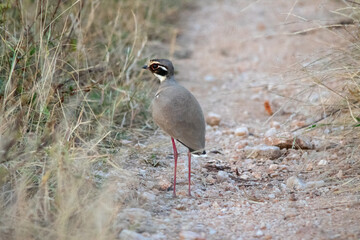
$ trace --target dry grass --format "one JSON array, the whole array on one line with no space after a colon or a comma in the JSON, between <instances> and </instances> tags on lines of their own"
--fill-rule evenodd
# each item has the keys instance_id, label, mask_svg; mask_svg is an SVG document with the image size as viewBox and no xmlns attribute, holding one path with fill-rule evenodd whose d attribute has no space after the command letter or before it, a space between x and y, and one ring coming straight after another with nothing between
<instances>
[{"instance_id":1,"label":"dry grass","mask_svg":"<svg viewBox=\"0 0 360 240\"><path fill-rule=\"evenodd\" d=\"M136 129L152 128L148 123L148 115L150 83L142 80L141 66L147 59L143 53L150 54L145 44L152 39L169 40L166 34L181 4L163 0L159 1L129 0L115 1L27 1L6 1L0 4L0 32L1 36L0 57L0 239L111 239L117 234L112 225L117 209L121 208L121 201L114 201L112 185L106 183L104 175L95 173L94 169L101 167L103 173L114 169L121 173L117 163L112 161L112 155L120 150L124 139L131 140L140 136Z\"/></svg>"},{"instance_id":2,"label":"dry grass","mask_svg":"<svg viewBox=\"0 0 360 240\"><path fill-rule=\"evenodd\" d=\"M298 133L309 134L320 142L321 150L325 152L336 153L337 157L320 176L321 179L338 182L340 187L334 193L352 192L358 194L360 189L359 185L360 163L358 159L360 155L360 143L359 139L360 129L360 73L359 69L360 57L360 44L358 24L360 20L360 4L348 0L347 7L338 10L335 12L343 17L344 21L334 28L326 28L331 32L335 39L341 39L342 43L340 47L326 50L321 57L317 56L316 60L305 63L299 76L296 80L298 88L298 93L293 99L303 107L302 109L306 109L307 114L313 114L312 121L300 128L294 131Z\"/></svg>"}]
</instances>

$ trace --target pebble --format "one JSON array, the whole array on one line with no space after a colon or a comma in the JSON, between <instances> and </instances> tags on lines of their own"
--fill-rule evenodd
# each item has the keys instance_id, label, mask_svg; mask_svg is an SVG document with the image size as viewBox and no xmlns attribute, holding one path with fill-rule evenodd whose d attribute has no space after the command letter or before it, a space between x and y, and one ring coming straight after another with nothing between
<instances>
[{"instance_id":1,"label":"pebble","mask_svg":"<svg viewBox=\"0 0 360 240\"><path fill-rule=\"evenodd\" d=\"M268 197L270 199L275 199L275 194L269 194Z\"/></svg>"},{"instance_id":2,"label":"pebble","mask_svg":"<svg viewBox=\"0 0 360 240\"><path fill-rule=\"evenodd\" d=\"M249 134L248 128L246 127L237 127L239 128L235 129L234 134L237 136L248 136Z\"/></svg>"},{"instance_id":3,"label":"pebble","mask_svg":"<svg viewBox=\"0 0 360 240\"><path fill-rule=\"evenodd\" d=\"M252 176L257 179L261 179L262 177L262 173L260 172L254 172L253 171Z\"/></svg>"},{"instance_id":4,"label":"pebble","mask_svg":"<svg viewBox=\"0 0 360 240\"><path fill-rule=\"evenodd\" d=\"M215 81L215 77L212 75L206 75L204 78L205 81L208 82L214 82Z\"/></svg>"},{"instance_id":5,"label":"pebble","mask_svg":"<svg viewBox=\"0 0 360 240\"><path fill-rule=\"evenodd\" d=\"M305 187L308 188L317 188L321 187L325 185L325 182L322 180L318 180L320 181L311 181L307 182Z\"/></svg>"},{"instance_id":6,"label":"pebble","mask_svg":"<svg viewBox=\"0 0 360 240\"><path fill-rule=\"evenodd\" d=\"M218 114L211 112L209 112L206 118L206 123L211 126L218 126L220 124L221 120L221 116Z\"/></svg>"},{"instance_id":7,"label":"pebble","mask_svg":"<svg viewBox=\"0 0 360 240\"><path fill-rule=\"evenodd\" d=\"M281 155L281 153L280 148L275 146L259 145L260 146L251 147L247 146L244 148L245 154L246 154L248 158L258 158L275 159L279 158Z\"/></svg>"},{"instance_id":8,"label":"pebble","mask_svg":"<svg viewBox=\"0 0 360 240\"><path fill-rule=\"evenodd\" d=\"M250 173L246 172L242 174L238 177L241 179L246 180L250 179Z\"/></svg>"},{"instance_id":9,"label":"pebble","mask_svg":"<svg viewBox=\"0 0 360 240\"><path fill-rule=\"evenodd\" d=\"M208 175L206 178L206 183L209 184L214 184L216 181L215 177L214 179L212 175Z\"/></svg>"},{"instance_id":10,"label":"pebble","mask_svg":"<svg viewBox=\"0 0 360 240\"><path fill-rule=\"evenodd\" d=\"M152 218L151 213L143 209L139 208L127 208L118 214L116 228L119 229L129 229L135 230L138 232L147 232L151 233L156 231L155 227L152 223Z\"/></svg>"},{"instance_id":11,"label":"pebble","mask_svg":"<svg viewBox=\"0 0 360 240\"><path fill-rule=\"evenodd\" d=\"M282 149L284 148L289 149L293 149L291 148L298 149L312 149L314 148L314 144L307 138L303 136L297 136L295 139L294 136L288 135L290 136L282 137L270 136L266 136L264 140L265 144L272 146L276 146Z\"/></svg>"},{"instance_id":12,"label":"pebble","mask_svg":"<svg viewBox=\"0 0 360 240\"><path fill-rule=\"evenodd\" d=\"M167 191L172 185L172 184L169 180L165 179L160 179L159 183L158 181L158 186L159 190L163 191Z\"/></svg>"},{"instance_id":13,"label":"pebble","mask_svg":"<svg viewBox=\"0 0 360 240\"><path fill-rule=\"evenodd\" d=\"M318 163L319 166L324 166L328 164L328 161L323 159L324 160L320 160Z\"/></svg>"},{"instance_id":14,"label":"pebble","mask_svg":"<svg viewBox=\"0 0 360 240\"><path fill-rule=\"evenodd\" d=\"M274 136L277 132L276 128L271 128L265 132L265 137L269 137Z\"/></svg>"},{"instance_id":15,"label":"pebble","mask_svg":"<svg viewBox=\"0 0 360 240\"><path fill-rule=\"evenodd\" d=\"M223 182L229 180L229 174L227 172L223 171L218 171L217 175L216 177L218 182Z\"/></svg>"},{"instance_id":16,"label":"pebble","mask_svg":"<svg viewBox=\"0 0 360 240\"><path fill-rule=\"evenodd\" d=\"M271 128L280 129L281 125L280 123L276 121L272 121L270 124Z\"/></svg>"},{"instance_id":17,"label":"pebble","mask_svg":"<svg viewBox=\"0 0 360 240\"><path fill-rule=\"evenodd\" d=\"M343 172L344 171L340 170L339 171L336 175L337 178L342 179L343 177Z\"/></svg>"},{"instance_id":18,"label":"pebble","mask_svg":"<svg viewBox=\"0 0 360 240\"><path fill-rule=\"evenodd\" d=\"M278 169L279 165L277 164L272 164L269 166L269 170L275 171L274 170Z\"/></svg>"},{"instance_id":19,"label":"pebble","mask_svg":"<svg viewBox=\"0 0 360 240\"><path fill-rule=\"evenodd\" d=\"M256 237L260 237L264 235L263 231L259 230L257 230L256 235L255 233Z\"/></svg>"},{"instance_id":20,"label":"pebble","mask_svg":"<svg viewBox=\"0 0 360 240\"><path fill-rule=\"evenodd\" d=\"M306 166L306 171L312 171L313 169L313 164L312 163L308 163Z\"/></svg>"},{"instance_id":21,"label":"pebble","mask_svg":"<svg viewBox=\"0 0 360 240\"><path fill-rule=\"evenodd\" d=\"M156 195L149 192L144 192L141 194L142 198L143 198L147 201L151 202L156 200Z\"/></svg>"},{"instance_id":22,"label":"pebble","mask_svg":"<svg viewBox=\"0 0 360 240\"><path fill-rule=\"evenodd\" d=\"M204 240L206 239L204 235L203 237L203 234L198 233L190 231L181 231L179 235L179 239L182 240Z\"/></svg>"},{"instance_id":23,"label":"pebble","mask_svg":"<svg viewBox=\"0 0 360 240\"><path fill-rule=\"evenodd\" d=\"M306 185L302 180L295 176L291 176L293 177L288 178L286 182L286 184L287 188L292 189L300 190L305 188L306 186Z\"/></svg>"},{"instance_id":24,"label":"pebble","mask_svg":"<svg viewBox=\"0 0 360 240\"><path fill-rule=\"evenodd\" d=\"M237 150L245 148L248 144L248 142L246 141L238 141L240 142L236 142L234 146Z\"/></svg>"},{"instance_id":25,"label":"pebble","mask_svg":"<svg viewBox=\"0 0 360 240\"><path fill-rule=\"evenodd\" d=\"M149 240L149 238L147 238L138 233L136 233L136 232L125 229L122 231L121 232L118 237L121 240Z\"/></svg>"}]
</instances>

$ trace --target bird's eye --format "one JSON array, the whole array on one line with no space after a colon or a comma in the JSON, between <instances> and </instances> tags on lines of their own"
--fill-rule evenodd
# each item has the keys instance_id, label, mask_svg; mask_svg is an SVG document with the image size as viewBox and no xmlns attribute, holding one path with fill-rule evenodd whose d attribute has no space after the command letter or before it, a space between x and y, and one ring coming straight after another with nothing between
<instances>
[{"instance_id":1,"label":"bird's eye","mask_svg":"<svg viewBox=\"0 0 360 240\"><path fill-rule=\"evenodd\" d=\"M157 69L158 68L158 64L153 64L152 67L153 69Z\"/></svg>"}]
</instances>

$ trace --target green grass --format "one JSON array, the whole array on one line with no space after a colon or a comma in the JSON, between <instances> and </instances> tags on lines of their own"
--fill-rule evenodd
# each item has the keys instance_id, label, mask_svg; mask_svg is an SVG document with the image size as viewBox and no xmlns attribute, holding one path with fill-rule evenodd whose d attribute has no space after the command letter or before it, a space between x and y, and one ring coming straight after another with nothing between
<instances>
[{"instance_id":1,"label":"green grass","mask_svg":"<svg viewBox=\"0 0 360 240\"><path fill-rule=\"evenodd\" d=\"M136 0L86 1L33 1L29 0L17 1L5 0L0 6L0 186L0 236L9 239L112 239L117 233L111 225L122 202L113 201L113 189L106 181L106 173L112 170L122 171L117 163L111 160L113 155L121 152L123 139L131 140L136 129L148 129L150 98L149 94L154 84L142 76L141 67L152 53L146 43L154 39L169 43L171 35L167 34L176 19L177 11L184 3L163 0L155 1Z\"/></svg>"}]
</instances>

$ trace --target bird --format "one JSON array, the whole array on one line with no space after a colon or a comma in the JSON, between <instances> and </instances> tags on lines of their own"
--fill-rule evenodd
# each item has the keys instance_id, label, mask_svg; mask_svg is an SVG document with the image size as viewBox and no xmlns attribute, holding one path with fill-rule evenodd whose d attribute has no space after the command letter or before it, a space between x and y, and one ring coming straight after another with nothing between
<instances>
[{"instance_id":1,"label":"bird","mask_svg":"<svg viewBox=\"0 0 360 240\"><path fill-rule=\"evenodd\" d=\"M188 195L191 196L191 154L201 155L206 154L205 147L205 135L206 129L204 115L201 107L199 103L192 93L184 87L178 84L174 76L174 67L171 61L167 59L151 59L149 63L143 66L143 69L147 69L156 77L160 80L160 85L152 101L152 116L155 123L165 132L170 135L174 154L174 173L173 196L176 197L176 174L178 155L175 140L188 148Z\"/></svg>"}]
</instances>

